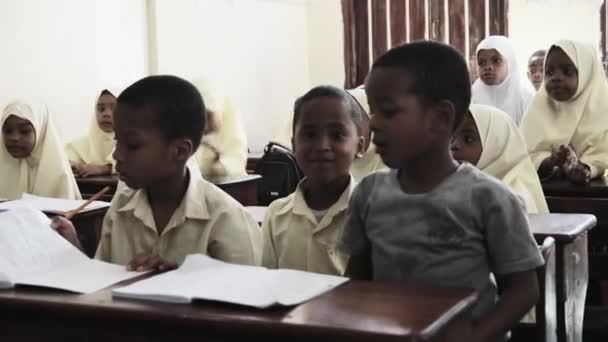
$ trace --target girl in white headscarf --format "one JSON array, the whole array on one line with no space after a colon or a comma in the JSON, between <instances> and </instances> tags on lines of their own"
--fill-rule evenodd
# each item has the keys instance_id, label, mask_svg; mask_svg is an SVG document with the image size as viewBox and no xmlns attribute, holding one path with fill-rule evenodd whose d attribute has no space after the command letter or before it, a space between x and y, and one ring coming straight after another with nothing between
<instances>
[{"instance_id":1,"label":"girl in white headscarf","mask_svg":"<svg viewBox=\"0 0 608 342\"><path fill-rule=\"evenodd\" d=\"M586 183L591 179L602 175L608 166L608 86L603 71L602 65L596 51L592 46L569 40L560 40L549 48L545 62L545 80L531 104L522 123L522 132L526 140L530 155L542 179L559 174L574 183Z\"/></svg>"},{"instance_id":2,"label":"girl in white headscarf","mask_svg":"<svg viewBox=\"0 0 608 342\"><path fill-rule=\"evenodd\" d=\"M356 101L360 106L364 113L362 122L361 124L362 134L365 140L364 154L355 158L351 166L350 173L357 182L361 181L364 177L378 170L387 168L383 162L379 154L376 153L375 147L371 141L371 131L369 127L370 117L370 111L365 90L363 86L356 87L358 88L347 90L347 91Z\"/></svg>"},{"instance_id":3,"label":"girl in white headscarf","mask_svg":"<svg viewBox=\"0 0 608 342\"><path fill-rule=\"evenodd\" d=\"M193 82L202 95L207 111L207 129L200 146L193 157L199 166L202 176L208 178L229 176L246 175L247 152L247 142L246 133L240 117L231 98L224 94L219 86L206 79L198 79Z\"/></svg>"},{"instance_id":4,"label":"girl in white headscarf","mask_svg":"<svg viewBox=\"0 0 608 342\"><path fill-rule=\"evenodd\" d=\"M491 106L472 104L469 109L469 113L464 120L454 137L452 144L452 152L456 160L465 161L477 166L481 170L501 180L523 199L529 213L548 213L548 208L538 175L534 166L527 152L527 146L518 128L510 117L502 111Z\"/></svg>"},{"instance_id":5,"label":"girl in white headscarf","mask_svg":"<svg viewBox=\"0 0 608 342\"><path fill-rule=\"evenodd\" d=\"M534 95L534 90L528 82L521 77L522 73L519 69L515 56L515 51L509 40L503 36L490 36L480 42L477 48L477 61L479 78L474 83L472 89L472 102L475 103L489 105L500 109L505 112L519 125L528 106Z\"/></svg>"},{"instance_id":6,"label":"girl in white headscarf","mask_svg":"<svg viewBox=\"0 0 608 342\"><path fill-rule=\"evenodd\" d=\"M66 146L66 151L74 174L78 177L109 175L112 173L112 165L113 161L112 154L115 144L114 139L113 118L113 114L119 92L105 89L96 97L95 104L95 116L92 118L88 134L77 139Z\"/></svg>"},{"instance_id":7,"label":"girl in white headscarf","mask_svg":"<svg viewBox=\"0 0 608 342\"><path fill-rule=\"evenodd\" d=\"M21 197L22 193L30 193L41 196L69 199L80 199L81 197L62 144L50 119L46 105L16 101L9 104L4 110L0 119L0 125L2 129L3 143L0 149L0 173L2 177L0 181L0 197L10 199L16 199Z\"/></svg>"}]
</instances>

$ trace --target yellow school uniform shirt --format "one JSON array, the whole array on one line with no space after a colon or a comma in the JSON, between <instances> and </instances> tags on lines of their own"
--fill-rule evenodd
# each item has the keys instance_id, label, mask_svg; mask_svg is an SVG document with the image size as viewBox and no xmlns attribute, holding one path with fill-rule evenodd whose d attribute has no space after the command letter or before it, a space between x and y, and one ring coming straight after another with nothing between
<instances>
[{"instance_id":1,"label":"yellow school uniform shirt","mask_svg":"<svg viewBox=\"0 0 608 342\"><path fill-rule=\"evenodd\" d=\"M0 120L0 127L4 126L5 121L12 115L29 121L34 128L36 136L35 146L29 157L22 159L16 159L9 154L4 143L0 142L0 174L2 178L0 182L0 198L17 199L25 192L41 196L69 199L81 199L81 195L75 180L65 152L48 112L47 107L43 104L34 102L14 101L3 110Z\"/></svg>"},{"instance_id":2,"label":"yellow school uniform shirt","mask_svg":"<svg viewBox=\"0 0 608 342\"><path fill-rule=\"evenodd\" d=\"M97 110L97 103L102 94L100 92L95 100L93 116L89 127L88 134L77 139L67 144L66 150L69 160L74 163L83 164L105 165L114 163L112 155L115 145L113 132L105 132L99 127L96 116ZM107 90L118 98L119 92L115 90Z\"/></svg>"},{"instance_id":3,"label":"yellow school uniform shirt","mask_svg":"<svg viewBox=\"0 0 608 342\"><path fill-rule=\"evenodd\" d=\"M573 98L563 102L556 101L549 96L543 84L530 105L521 125L521 129L527 144L529 153L537 169L545 158L551 156L552 148L556 148L563 144L572 144L576 153L582 162L590 166L592 179L602 175L608 166L608 86L602 65L594 47L590 45L568 40L561 40L553 45L562 49L573 62L578 71L578 87Z\"/></svg>"},{"instance_id":4,"label":"yellow school uniform shirt","mask_svg":"<svg viewBox=\"0 0 608 342\"><path fill-rule=\"evenodd\" d=\"M225 95L217 84L213 83L206 79L198 79L193 82L200 92L203 98L207 111L213 112L217 121L219 128L217 131L204 135L201 143L194 156L200 168L201 174L206 178L227 176L246 175L247 152L247 139L245 129L240 116L233 101L229 96ZM219 154L219 159L216 158L217 155L216 150Z\"/></svg>"},{"instance_id":5,"label":"yellow school uniform shirt","mask_svg":"<svg viewBox=\"0 0 608 342\"><path fill-rule=\"evenodd\" d=\"M338 200L329 208L320 221L315 216L313 212L308 206L304 198L302 187L306 179L302 180L294 193L284 198L276 200L269 205L262 227L264 239L263 266L271 268L286 268L328 274L343 275L348 261L348 256L339 250L339 243L346 220L346 213L350 197L356 185L355 180L351 177L350 183Z\"/></svg>"},{"instance_id":6,"label":"yellow school uniform shirt","mask_svg":"<svg viewBox=\"0 0 608 342\"><path fill-rule=\"evenodd\" d=\"M527 146L515 122L510 118L508 114L497 108L485 105L471 104L470 110L478 129L483 150L477 165L479 169L501 180L524 200L528 213L548 213L549 211L537 172L527 152Z\"/></svg>"},{"instance_id":7,"label":"yellow school uniform shirt","mask_svg":"<svg viewBox=\"0 0 608 342\"><path fill-rule=\"evenodd\" d=\"M164 230L159 236L145 189L134 190L124 186L120 186L104 219L100 243L96 255L97 259L119 264L126 264L139 254L157 254L168 261L182 263L188 254L202 253L217 259L240 264L259 265L261 261L262 236L260 228L244 207L216 186L206 181L196 172L190 172L190 181L183 200L173 214Z\"/></svg>"}]
</instances>

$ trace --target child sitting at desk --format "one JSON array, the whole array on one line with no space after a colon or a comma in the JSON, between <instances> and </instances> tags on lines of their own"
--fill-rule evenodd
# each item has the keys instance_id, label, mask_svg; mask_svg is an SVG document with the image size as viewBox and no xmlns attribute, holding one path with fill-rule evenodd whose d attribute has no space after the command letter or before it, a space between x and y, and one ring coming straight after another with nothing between
<instances>
[{"instance_id":1,"label":"child sitting at desk","mask_svg":"<svg viewBox=\"0 0 608 342\"><path fill-rule=\"evenodd\" d=\"M534 87L538 91L542 84L544 77L544 64L546 52L545 50L536 50L530 57L528 61L528 69L527 74L528 78Z\"/></svg>"},{"instance_id":2,"label":"child sitting at desk","mask_svg":"<svg viewBox=\"0 0 608 342\"><path fill-rule=\"evenodd\" d=\"M101 176L112 174L112 169L113 159L111 155L115 145L114 140L113 114L119 92L116 91L112 92L105 89L99 93L95 102L95 115L92 119L88 134L70 143L66 147L66 151L76 177Z\"/></svg>"},{"instance_id":3,"label":"child sitting at desk","mask_svg":"<svg viewBox=\"0 0 608 342\"><path fill-rule=\"evenodd\" d=\"M371 141L371 131L369 127L370 120L371 118L367 98L364 87L362 86L347 91L356 101L364 115L362 117L362 121L360 126L361 134L364 138L364 152L361 156L357 156L353 162L351 167L350 172L354 179L358 182L366 176L378 170L384 169L386 168L380 156L376 151L375 147Z\"/></svg>"},{"instance_id":4,"label":"child sitting at desk","mask_svg":"<svg viewBox=\"0 0 608 342\"><path fill-rule=\"evenodd\" d=\"M298 186L295 192L287 197L276 200L270 204L263 223L264 242L263 265L272 268L288 268L321 273L340 275L344 273L348 256L338 250L339 239L343 230L349 198L355 186L355 181L348 172L355 156L363 152L364 140L361 134L361 123L363 114L355 100L344 90L331 86L320 86L312 89L295 101L293 124L293 146L297 162L305 177Z\"/></svg>"},{"instance_id":5,"label":"child sitting at desk","mask_svg":"<svg viewBox=\"0 0 608 342\"><path fill-rule=\"evenodd\" d=\"M236 109L234 102L230 97L223 93L221 88L216 84L206 79L198 79L193 82L205 100L206 113L208 120L207 131L203 138L201 145L197 150L194 157L200 168L201 174L206 178L246 175L247 151L247 138L242 119Z\"/></svg>"},{"instance_id":6,"label":"child sitting at desk","mask_svg":"<svg viewBox=\"0 0 608 342\"><path fill-rule=\"evenodd\" d=\"M603 71L602 65L593 46L569 40L561 40L550 47L546 58L544 87L540 89L532 102L522 123L522 132L527 144L529 152L541 179L546 179L563 176L571 182L577 184L585 184L594 178L602 176L608 165L608 87Z\"/></svg>"},{"instance_id":7,"label":"child sitting at desk","mask_svg":"<svg viewBox=\"0 0 608 342\"><path fill-rule=\"evenodd\" d=\"M527 152L527 148L524 140L516 125L508 115L499 109L490 106L475 104L471 104L463 121L453 138L451 148L454 159L468 162L485 172L501 180L523 199L528 213L549 213L548 208L540 182L533 164Z\"/></svg>"},{"instance_id":8,"label":"child sitting at desk","mask_svg":"<svg viewBox=\"0 0 608 342\"><path fill-rule=\"evenodd\" d=\"M96 255L97 259L119 264L128 264L128 268L137 270L171 268L182 262L188 254L203 253L220 260L237 263L257 265L261 263L261 231L256 222L241 205L217 187L202 179L198 171L192 171L185 165L199 145L205 126L205 105L197 89L189 82L173 76L149 76L135 83L122 92L117 101L114 124L116 137L116 148L114 154L117 172L127 187L118 187L110 208L104 219L100 243ZM79 245L73 226L67 220L58 218L53 223L53 227L74 245Z\"/></svg>"},{"instance_id":9,"label":"child sitting at desk","mask_svg":"<svg viewBox=\"0 0 608 342\"><path fill-rule=\"evenodd\" d=\"M28 103L21 101L16 101L9 104L2 113L0 124L2 131L3 144L0 150L0 174L3 178L0 182L0 198L5 198L11 200L19 198L24 192L42 196L69 199L80 199L81 197L62 144L60 141L45 105L38 103Z\"/></svg>"},{"instance_id":10,"label":"child sitting at desk","mask_svg":"<svg viewBox=\"0 0 608 342\"><path fill-rule=\"evenodd\" d=\"M392 49L375 61L366 82L366 91L372 113L371 127L377 149L385 163L391 170L379 171L363 179L352 195L342 241L345 252L351 256L345 275L360 279L389 280L407 280L444 286L475 288L480 299L473 311L473 341L504 340L507 332L538 300L538 286L535 269L543 264L543 259L530 231L526 213L519 199L507 186L467 163L459 164L451 157L450 146L452 136L468 109L471 97L467 65L458 51L442 43L424 41L407 44ZM497 296L497 284L502 293Z\"/></svg>"}]
</instances>

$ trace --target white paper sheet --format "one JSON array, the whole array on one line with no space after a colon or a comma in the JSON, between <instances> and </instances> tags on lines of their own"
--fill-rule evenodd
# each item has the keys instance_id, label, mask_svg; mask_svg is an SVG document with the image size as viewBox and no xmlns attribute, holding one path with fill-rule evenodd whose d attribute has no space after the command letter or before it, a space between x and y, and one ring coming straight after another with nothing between
<instances>
[{"instance_id":1,"label":"white paper sheet","mask_svg":"<svg viewBox=\"0 0 608 342\"><path fill-rule=\"evenodd\" d=\"M111 264L90 259L50 228L50 220L37 209L23 207L0 212L0 270L10 282L17 284L50 287L81 293L91 293L121 281L140 275L138 272L128 272L124 266Z\"/></svg>"},{"instance_id":2,"label":"white paper sheet","mask_svg":"<svg viewBox=\"0 0 608 342\"><path fill-rule=\"evenodd\" d=\"M348 280L348 278L290 270L270 270L262 267L239 265L222 262L201 254L188 255L183 265L179 269L138 282L125 287L112 290L113 296L178 303L187 303L194 299L212 300L262 308L278 304L285 305L293 305L301 303L332 289Z\"/></svg>"},{"instance_id":3,"label":"white paper sheet","mask_svg":"<svg viewBox=\"0 0 608 342\"><path fill-rule=\"evenodd\" d=\"M55 213L63 213L77 208L87 201L83 200L73 200L43 197L42 197L24 193L21 199L10 201L0 203L0 209L9 209L20 208L26 206L34 208L44 212ZM87 211L93 210L101 208L109 207L110 203L102 201L94 201L87 206L84 210Z\"/></svg>"}]
</instances>

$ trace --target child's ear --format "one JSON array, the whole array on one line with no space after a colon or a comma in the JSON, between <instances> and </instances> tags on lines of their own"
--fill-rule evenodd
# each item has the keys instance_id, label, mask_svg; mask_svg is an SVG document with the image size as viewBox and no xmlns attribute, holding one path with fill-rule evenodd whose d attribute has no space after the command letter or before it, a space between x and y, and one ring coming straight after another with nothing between
<instances>
[{"instance_id":1,"label":"child's ear","mask_svg":"<svg viewBox=\"0 0 608 342\"><path fill-rule=\"evenodd\" d=\"M193 144L191 140L186 138L181 138L174 141L174 158L179 161L184 161L184 162L188 160L192 154L193 150Z\"/></svg>"},{"instance_id":2,"label":"child's ear","mask_svg":"<svg viewBox=\"0 0 608 342\"><path fill-rule=\"evenodd\" d=\"M363 157L365 152L364 150L366 141L364 136L359 136L358 139L357 150L357 154L356 152L355 157L356 159L361 158Z\"/></svg>"},{"instance_id":3,"label":"child's ear","mask_svg":"<svg viewBox=\"0 0 608 342\"><path fill-rule=\"evenodd\" d=\"M431 127L431 131L438 132L443 135L446 131L451 134L452 130L455 120L456 114L456 110L454 105L451 101L447 100L441 100L440 102L434 105L434 110L433 121Z\"/></svg>"}]
</instances>

